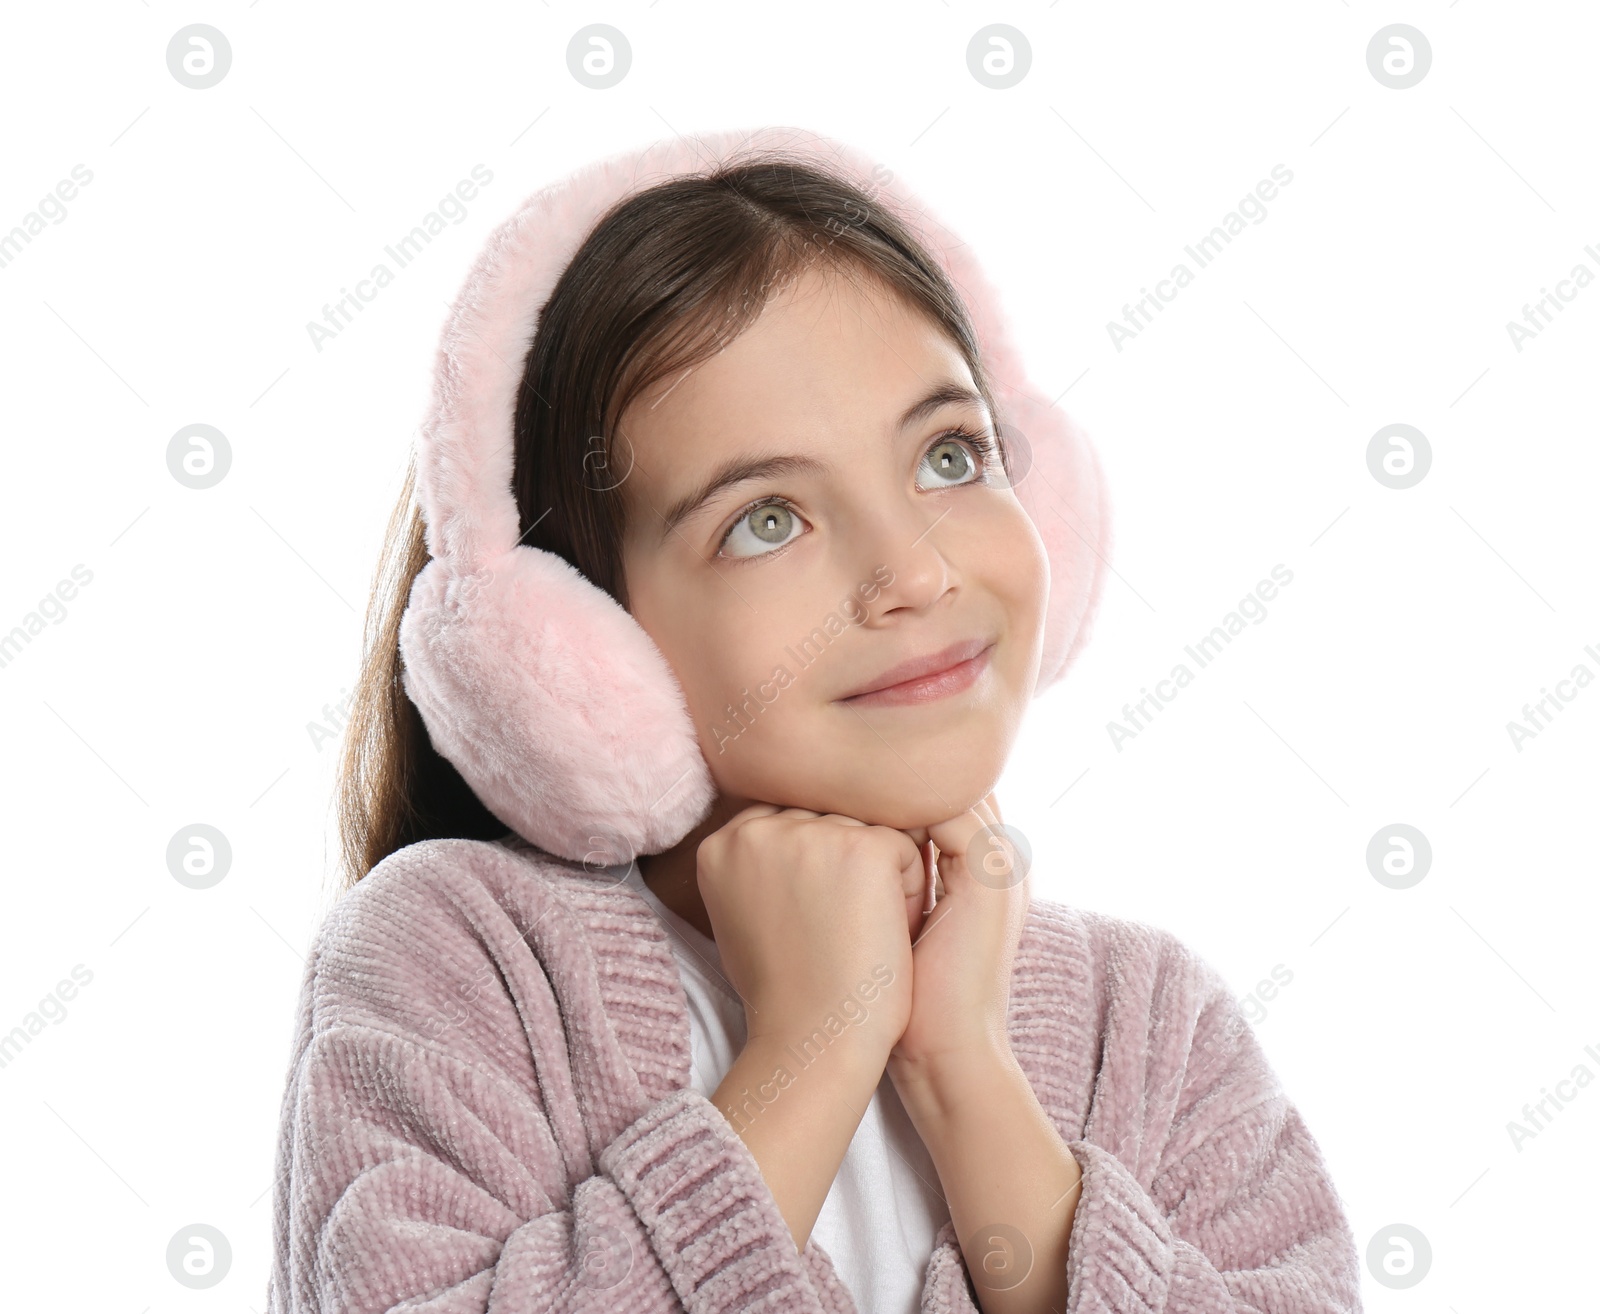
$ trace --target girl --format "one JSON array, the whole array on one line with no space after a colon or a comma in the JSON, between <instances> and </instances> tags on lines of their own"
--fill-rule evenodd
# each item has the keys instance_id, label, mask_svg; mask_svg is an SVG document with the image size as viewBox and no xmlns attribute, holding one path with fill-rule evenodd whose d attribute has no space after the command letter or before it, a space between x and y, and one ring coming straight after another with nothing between
<instances>
[{"instance_id":1,"label":"girl","mask_svg":"<svg viewBox=\"0 0 1600 1314\"><path fill-rule=\"evenodd\" d=\"M314 941L283 1105L271 1311L928 1311L1327 1312L1359 1309L1354 1240L1314 1140L1273 1076L1220 975L1161 930L1030 897L1025 837L1004 822L994 790L1030 700L1071 661L1097 596L1107 538L1097 470L1085 441L1022 380L991 291L966 249L882 169L841 144L791 128L669 142L599 163L530 199L492 238L456 306L439 356L435 401L380 575L340 796L349 886Z\"/></svg>"}]
</instances>

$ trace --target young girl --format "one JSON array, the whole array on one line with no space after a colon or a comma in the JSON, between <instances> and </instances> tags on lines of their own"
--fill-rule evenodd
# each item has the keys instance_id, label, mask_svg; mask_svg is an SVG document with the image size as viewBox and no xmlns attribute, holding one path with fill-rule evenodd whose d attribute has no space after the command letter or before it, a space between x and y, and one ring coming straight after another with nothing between
<instances>
[{"instance_id":1,"label":"young girl","mask_svg":"<svg viewBox=\"0 0 1600 1314\"><path fill-rule=\"evenodd\" d=\"M288 1311L930 1311L1323 1312L1359 1310L1355 1242L1315 1142L1270 1070L1222 977L1167 932L1031 897L1026 839L1003 819L994 790L1031 698L1060 675L1087 633L1108 542L1097 468L1083 437L1027 385L973 256L883 169L842 144L793 128L675 140L601 162L534 196L493 236L456 305L439 354L435 400L379 579L340 798L349 884L312 947L283 1105L269 1309Z\"/></svg>"}]
</instances>

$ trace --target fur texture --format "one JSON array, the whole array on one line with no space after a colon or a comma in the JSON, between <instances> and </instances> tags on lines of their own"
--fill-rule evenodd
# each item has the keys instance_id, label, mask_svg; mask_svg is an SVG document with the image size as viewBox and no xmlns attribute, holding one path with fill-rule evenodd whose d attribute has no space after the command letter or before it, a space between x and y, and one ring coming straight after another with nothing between
<instances>
[{"instance_id":1,"label":"fur texture","mask_svg":"<svg viewBox=\"0 0 1600 1314\"><path fill-rule=\"evenodd\" d=\"M716 795L681 689L659 649L622 607L554 554L518 543L518 515L512 490L514 411L522 364L553 285L598 220L619 200L656 183L775 149L840 173L896 210L946 269L972 316L1019 473L1013 485L1048 551L1052 581L1037 691L1059 680L1086 639L1105 573L1110 518L1100 469L1087 437L1026 380L994 291L970 251L895 179L883 182L869 156L800 127L767 127L665 140L600 160L533 194L491 235L450 311L436 359L433 400L419 440L418 493L431 560L415 581L400 631L405 690L420 712L433 743L498 819L548 852L599 867L670 848L704 818Z\"/></svg>"}]
</instances>

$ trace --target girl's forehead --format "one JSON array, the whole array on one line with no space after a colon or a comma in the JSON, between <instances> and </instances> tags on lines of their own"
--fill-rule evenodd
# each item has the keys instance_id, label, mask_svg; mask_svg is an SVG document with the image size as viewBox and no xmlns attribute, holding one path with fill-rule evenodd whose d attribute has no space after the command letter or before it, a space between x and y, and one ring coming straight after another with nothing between
<instances>
[{"instance_id":1,"label":"girl's forehead","mask_svg":"<svg viewBox=\"0 0 1600 1314\"><path fill-rule=\"evenodd\" d=\"M659 379L629 406L625 419L635 432L675 434L702 439L708 427L746 433L757 424L764 430L847 408L871 407L868 423L897 416L933 378L951 376L976 392L966 358L950 336L918 309L884 293L839 292L855 302L800 300L778 302L708 357Z\"/></svg>"},{"instance_id":2,"label":"girl's forehead","mask_svg":"<svg viewBox=\"0 0 1600 1314\"><path fill-rule=\"evenodd\" d=\"M623 495L652 521L665 520L670 532L744 466L778 459L765 474L822 476L828 467L849 469L849 454L892 449L903 431L942 408L962 403L987 411L962 351L941 327L876 280L862 284L814 272L796 280L791 294L774 299L750 325L705 359L657 379L628 406L619 429L618 467L635 468Z\"/></svg>"}]
</instances>

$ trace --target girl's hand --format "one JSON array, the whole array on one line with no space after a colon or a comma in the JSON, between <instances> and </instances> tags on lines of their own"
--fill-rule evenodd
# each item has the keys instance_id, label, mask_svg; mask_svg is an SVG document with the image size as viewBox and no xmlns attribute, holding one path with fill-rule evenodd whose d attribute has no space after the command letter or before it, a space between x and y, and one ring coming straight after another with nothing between
<instances>
[{"instance_id":1,"label":"girl's hand","mask_svg":"<svg viewBox=\"0 0 1600 1314\"><path fill-rule=\"evenodd\" d=\"M927 1076L1010 1055L1006 1022L1013 962L1026 918L1030 895L1026 864L1004 829L993 792L972 809L935 826L904 832L916 844L935 844L943 893L914 934L912 1008L907 1024L890 1054L888 1070L896 1080L905 1075Z\"/></svg>"},{"instance_id":2,"label":"girl's hand","mask_svg":"<svg viewBox=\"0 0 1600 1314\"><path fill-rule=\"evenodd\" d=\"M726 975L745 1003L749 1037L788 1044L820 1034L828 1040L830 1016L848 1025L838 1041L871 1070L871 1086L880 1079L888 1052L902 1032L911 1009L912 959L905 907L921 898L925 882L922 853L908 833L845 816L759 803L747 807L703 840L697 849L697 881Z\"/></svg>"}]
</instances>

